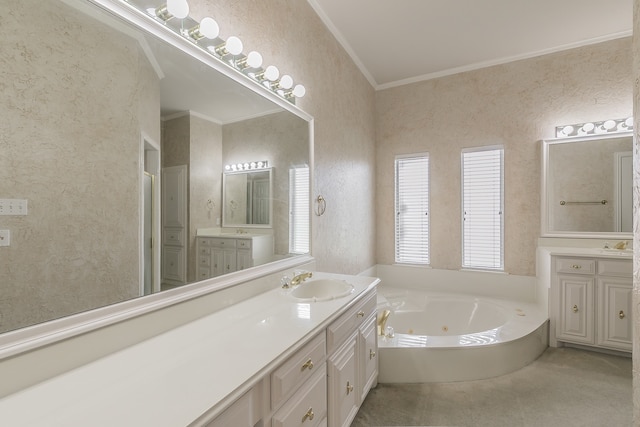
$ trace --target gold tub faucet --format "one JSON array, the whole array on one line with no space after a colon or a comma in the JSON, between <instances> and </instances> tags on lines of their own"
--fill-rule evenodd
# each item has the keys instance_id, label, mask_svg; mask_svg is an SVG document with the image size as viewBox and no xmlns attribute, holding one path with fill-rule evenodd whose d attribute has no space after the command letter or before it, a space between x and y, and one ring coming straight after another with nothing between
<instances>
[{"instance_id":1,"label":"gold tub faucet","mask_svg":"<svg viewBox=\"0 0 640 427\"><path fill-rule=\"evenodd\" d=\"M391 310L385 309L379 318L377 322L377 331L379 336L386 336L386 323L390 314L391 314Z\"/></svg>"}]
</instances>

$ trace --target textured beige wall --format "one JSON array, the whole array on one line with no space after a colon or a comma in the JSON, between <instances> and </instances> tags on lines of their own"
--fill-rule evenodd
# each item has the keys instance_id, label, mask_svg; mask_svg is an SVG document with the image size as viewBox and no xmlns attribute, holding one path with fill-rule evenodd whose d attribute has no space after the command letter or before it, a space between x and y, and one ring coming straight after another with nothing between
<instances>
[{"instance_id":1,"label":"textured beige wall","mask_svg":"<svg viewBox=\"0 0 640 427\"><path fill-rule=\"evenodd\" d=\"M85 23L86 17L61 3L30 1L11 1L3 20L3 36L0 41L3 101L0 105L0 197L28 199L28 216L0 216L0 228L11 230L11 247L0 247L0 332L131 298L139 294L138 276L139 178L140 131L158 136L159 119L139 115L141 110L153 112L158 89L157 79L134 41L99 23Z\"/></svg>"},{"instance_id":2,"label":"textured beige wall","mask_svg":"<svg viewBox=\"0 0 640 427\"><path fill-rule=\"evenodd\" d=\"M374 91L307 2L299 0L277 0L265 2L246 0L193 0L189 2L192 16L199 19L207 15L215 18L220 24L222 37L237 35L243 40L245 51L256 50L262 53L266 64L274 64L307 88L307 94L297 104L315 118L315 190L327 199L327 211L323 217L313 217L312 252L317 260L318 269L343 273L357 273L375 264L375 158Z\"/></svg>"},{"instance_id":3,"label":"textured beige wall","mask_svg":"<svg viewBox=\"0 0 640 427\"><path fill-rule=\"evenodd\" d=\"M626 117L632 114L631 39L627 38L385 90L378 92L376 101L377 153L377 230L378 263L394 263L394 155L429 151L431 166L431 263L434 268L459 269L461 265L460 198L460 152L462 148L501 144L505 147L505 271L520 275L535 276L535 249L540 230L540 140L552 138L557 125Z\"/></svg>"},{"instance_id":4,"label":"textured beige wall","mask_svg":"<svg viewBox=\"0 0 640 427\"><path fill-rule=\"evenodd\" d=\"M274 250L276 254L285 254L289 253L288 244L289 168L293 166L308 163L309 156L308 133L308 126L305 121L287 112L282 112L223 126L223 164L242 163L255 160L267 160L273 169L272 175L273 195L272 207L273 211L272 227L274 234Z\"/></svg>"}]
</instances>

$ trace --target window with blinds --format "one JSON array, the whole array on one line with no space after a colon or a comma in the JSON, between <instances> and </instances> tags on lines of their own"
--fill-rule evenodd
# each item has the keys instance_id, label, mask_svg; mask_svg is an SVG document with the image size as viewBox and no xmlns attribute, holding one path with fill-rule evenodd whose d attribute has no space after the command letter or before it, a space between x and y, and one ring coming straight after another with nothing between
<instances>
[{"instance_id":1,"label":"window with blinds","mask_svg":"<svg viewBox=\"0 0 640 427\"><path fill-rule=\"evenodd\" d=\"M289 177L289 206L290 210L289 225L289 252L295 254L304 254L309 252L310 242L310 213L309 209L310 203L310 179L309 168L307 165L291 167Z\"/></svg>"},{"instance_id":2,"label":"window with blinds","mask_svg":"<svg viewBox=\"0 0 640 427\"><path fill-rule=\"evenodd\" d=\"M497 270L504 270L503 232L504 228L504 188L503 177L504 151L502 147L493 146L476 149L462 150L462 268Z\"/></svg>"},{"instance_id":3,"label":"window with blinds","mask_svg":"<svg viewBox=\"0 0 640 427\"><path fill-rule=\"evenodd\" d=\"M429 158L427 153L422 153L403 156L397 156L395 160L395 262L410 264L429 264Z\"/></svg>"}]
</instances>

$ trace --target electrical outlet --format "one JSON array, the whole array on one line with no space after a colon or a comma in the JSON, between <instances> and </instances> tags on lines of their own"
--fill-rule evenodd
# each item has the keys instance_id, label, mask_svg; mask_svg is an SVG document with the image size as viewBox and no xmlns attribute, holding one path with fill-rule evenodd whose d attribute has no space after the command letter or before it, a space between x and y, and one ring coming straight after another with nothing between
<instances>
[{"instance_id":1,"label":"electrical outlet","mask_svg":"<svg viewBox=\"0 0 640 427\"><path fill-rule=\"evenodd\" d=\"M27 209L28 205L26 199L0 199L0 215L11 216L27 215Z\"/></svg>"},{"instance_id":2,"label":"electrical outlet","mask_svg":"<svg viewBox=\"0 0 640 427\"><path fill-rule=\"evenodd\" d=\"M0 247L5 247L10 246L10 230L0 230Z\"/></svg>"}]
</instances>

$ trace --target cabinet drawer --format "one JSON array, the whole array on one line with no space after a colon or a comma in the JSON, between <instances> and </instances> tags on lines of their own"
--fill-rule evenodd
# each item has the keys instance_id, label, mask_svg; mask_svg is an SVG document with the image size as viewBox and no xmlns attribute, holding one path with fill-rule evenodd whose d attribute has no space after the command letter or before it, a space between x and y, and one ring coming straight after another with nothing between
<instances>
[{"instance_id":1,"label":"cabinet drawer","mask_svg":"<svg viewBox=\"0 0 640 427\"><path fill-rule=\"evenodd\" d=\"M163 231L164 231L163 236L164 241L163 243L167 245L183 246L183 228L165 227Z\"/></svg>"},{"instance_id":2,"label":"cabinet drawer","mask_svg":"<svg viewBox=\"0 0 640 427\"><path fill-rule=\"evenodd\" d=\"M220 238L211 238L210 241L210 246L220 248L235 248L236 246L236 240L234 239Z\"/></svg>"},{"instance_id":3,"label":"cabinet drawer","mask_svg":"<svg viewBox=\"0 0 640 427\"><path fill-rule=\"evenodd\" d=\"M598 260L597 267L598 265L598 274L603 275L621 277L632 277L633 272L632 261L630 260L615 260Z\"/></svg>"},{"instance_id":4,"label":"cabinet drawer","mask_svg":"<svg viewBox=\"0 0 640 427\"><path fill-rule=\"evenodd\" d=\"M263 415L261 410L262 404L262 394L260 390L260 386L256 386L242 396L228 408L212 421L205 425L207 427L226 427L230 426L239 427L253 427Z\"/></svg>"},{"instance_id":5,"label":"cabinet drawer","mask_svg":"<svg viewBox=\"0 0 640 427\"><path fill-rule=\"evenodd\" d=\"M198 250L198 254L201 256L209 256L211 253L211 248L206 246L200 246Z\"/></svg>"},{"instance_id":6,"label":"cabinet drawer","mask_svg":"<svg viewBox=\"0 0 640 427\"><path fill-rule=\"evenodd\" d=\"M296 353L272 373L271 378L271 398L272 408L276 408L281 402L288 395L310 377L324 364L326 343L324 334L320 334Z\"/></svg>"},{"instance_id":7,"label":"cabinet drawer","mask_svg":"<svg viewBox=\"0 0 640 427\"><path fill-rule=\"evenodd\" d=\"M283 407L278 410L274 415L272 419L272 427L291 427L295 426L312 427L324 425L327 411L326 365L322 364L314 375L300 390L298 394L288 400Z\"/></svg>"},{"instance_id":8,"label":"cabinet drawer","mask_svg":"<svg viewBox=\"0 0 640 427\"><path fill-rule=\"evenodd\" d=\"M252 247L252 240L250 239L237 239L237 246L238 248L249 249Z\"/></svg>"},{"instance_id":9,"label":"cabinet drawer","mask_svg":"<svg viewBox=\"0 0 640 427\"><path fill-rule=\"evenodd\" d=\"M348 310L327 328L327 350L329 354L334 350L355 330L373 313L375 312L377 303L375 290L373 290L360 301Z\"/></svg>"},{"instance_id":10,"label":"cabinet drawer","mask_svg":"<svg viewBox=\"0 0 640 427\"><path fill-rule=\"evenodd\" d=\"M198 262L199 266L204 267L209 267L210 265L210 260L211 260L210 256L201 256L198 258Z\"/></svg>"},{"instance_id":11,"label":"cabinet drawer","mask_svg":"<svg viewBox=\"0 0 640 427\"><path fill-rule=\"evenodd\" d=\"M557 258L556 263L556 272L560 273L577 274L595 274L596 270L596 264L595 260L590 259L570 258Z\"/></svg>"},{"instance_id":12,"label":"cabinet drawer","mask_svg":"<svg viewBox=\"0 0 640 427\"><path fill-rule=\"evenodd\" d=\"M200 237L199 239L198 237L197 244L201 247L210 247L211 245L212 238L204 237Z\"/></svg>"},{"instance_id":13,"label":"cabinet drawer","mask_svg":"<svg viewBox=\"0 0 640 427\"><path fill-rule=\"evenodd\" d=\"M210 268L204 267L198 269L198 276L199 280L202 280L207 279L211 277L211 272Z\"/></svg>"}]
</instances>

